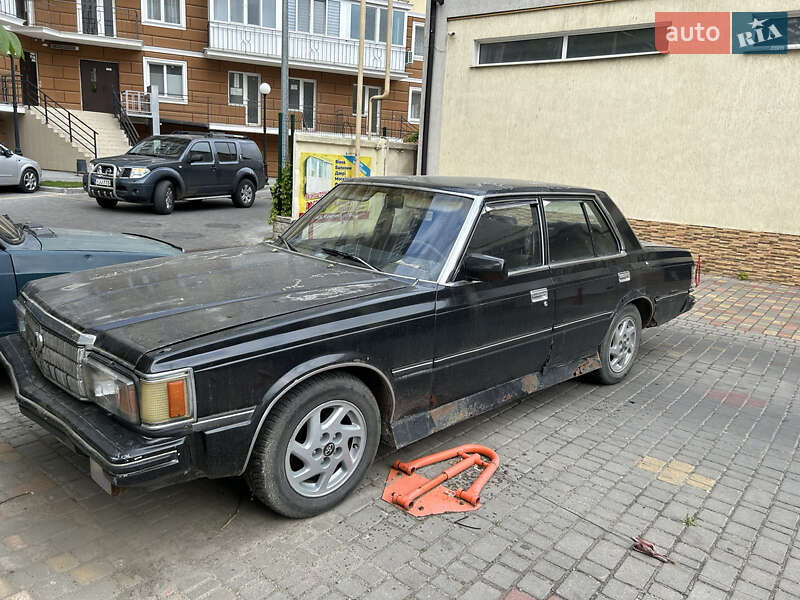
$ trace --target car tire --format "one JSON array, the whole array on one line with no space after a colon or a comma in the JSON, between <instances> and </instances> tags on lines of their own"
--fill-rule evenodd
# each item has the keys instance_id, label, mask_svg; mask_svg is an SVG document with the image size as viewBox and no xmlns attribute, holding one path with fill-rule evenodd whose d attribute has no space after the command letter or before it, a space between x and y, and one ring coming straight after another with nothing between
<instances>
[{"instance_id":1,"label":"car tire","mask_svg":"<svg viewBox=\"0 0 800 600\"><path fill-rule=\"evenodd\" d=\"M611 385L622 381L628 374L631 369L639 350L642 328L641 315L636 307L629 304L619 311L613 320L603 340L600 350L600 356L601 368L593 373L593 378L601 383Z\"/></svg>"},{"instance_id":2,"label":"car tire","mask_svg":"<svg viewBox=\"0 0 800 600\"><path fill-rule=\"evenodd\" d=\"M346 374L325 374L300 384L289 392L270 412L256 441L244 476L254 496L274 511L290 518L306 518L322 513L334 507L356 488L374 458L380 439L380 414L374 396L361 380ZM350 455L349 461L345 459L345 452Z\"/></svg>"},{"instance_id":3,"label":"car tire","mask_svg":"<svg viewBox=\"0 0 800 600\"><path fill-rule=\"evenodd\" d=\"M255 186L252 180L244 177L239 183L232 197L233 205L239 208L249 208L254 204L255 196Z\"/></svg>"},{"instance_id":4,"label":"car tire","mask_svg":"<svg viewBox=\"0 0 800 600\"><path fill-rule=\"evenodd\" d=\"M35 169L31 168L26 168L23 172L20 179L20 190L26 193L33 193L39 189L39 177Z\"/></svg>"},{"instance_id":5,"label":"car tire","mask_svg":"<svg viewBox=\"0 0 800 600\"><path fill-rule=\"evenodd\" d=\"M156 184L153 195L153 208L155 213L163 215L170 214L174 211L175 202L177 198L177 192L174 183L168 180L162 180Z\"/></svg>"},{"instance_id":6,"label":"car tire","mask_svg":"<svg viewBox=\"0 0 800 600\"><path fill-rule=\"evenodd\" d=\"M111 198L96 198L96 201L99 206L105 209L112 209L116 207L118 203L118 200Z\"/></svg>"}]
</instances>

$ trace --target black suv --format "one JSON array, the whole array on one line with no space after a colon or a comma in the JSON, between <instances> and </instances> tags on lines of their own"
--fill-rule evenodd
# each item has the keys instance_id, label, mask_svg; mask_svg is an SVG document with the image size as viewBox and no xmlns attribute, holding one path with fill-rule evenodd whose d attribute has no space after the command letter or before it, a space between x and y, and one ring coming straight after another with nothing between
<instances>
[{"instance_id":1,"label":"black suv","mask_svg":"<svg viewBox=\"0 0 800 600\"><path fill-rule=\"evenodd\" d=\"M84 189L102 208L114 208L119 201L150 204L158 215L172 213L176 201L219 196L230 196L235 207L246 208L253 205L256 191L265 186L264 164L260 150L255 142L242 136L211 134L195 134L180 133L147 137L125 154L119 156L96 159L90 162L88 172L84 177Z\"/></svg>"}]
</instances>

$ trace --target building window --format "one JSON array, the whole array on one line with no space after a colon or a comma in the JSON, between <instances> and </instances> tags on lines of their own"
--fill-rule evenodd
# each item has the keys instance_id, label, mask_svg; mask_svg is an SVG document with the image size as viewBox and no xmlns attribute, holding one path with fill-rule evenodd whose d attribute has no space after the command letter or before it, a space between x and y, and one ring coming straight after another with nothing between
<instances>
[{"instance_id":1,"label":"building window","mask_svg":"<svg viewBox=\"0 0 800 600\"><path fill-rule=\"evenodd\" d=\"M145 87L152 85L157 85L159 98L166 102L187 103L187 86L186 63L182 61L175 61L160 59L152 59L144 57L144 69Z\"/></svg>"},{"instance_id":2,"label":"building window","mask_svg":"<svg viewBox=\"0 0 800 600\"><path fill-rule=\"evenodd\" d=\"M142 22L146 24L166 27L185 28L185 4L184 0L142 0L142 11L143 17Z\"/></svg>"},{"instance_id":3,"label":"building window","mask_svg":"<svg viewBox=\"0 0 800 600\"><path fill-rule=\"evenodd\" d=\"M251 125L255 125L259 124L259 111L260 101L259 94L260 76L256 74L245 73L241 72L229 72L228 93L228 104L236 106L245 106L246 124Z\"/></svg>"},{"instance_id":4,"label":"building window","mask_svg":"<svg viewBox=\"0 0 800 600\"><path fill-rule=\"evenodd\" d=\"M484 65L545 62L575 60L580 60L649 54L658 54L655 44L655 28L651 26L637 28L633 28L595 33L581 33L505 41L479 42L478 55L478 65Z\"/></svg>"},{"instance_id":5,"label":"building window","mask_svg":"<svg viewBox=\"0 0 800 600\"><path fill-rule=\"evenodd\" d=\"M421 88L410 88L409 93L408 121L412 123L417 123L420 121L422 98L422 93Z\"/></svg>"},{"instance_id":6,"label":"building window","mask_svg":"<svg viewBox=\"0 0 800 600\"><path fill-rule=\"evenodd\" d=\"M296 31L325 35L326 31L327 17L327 0L289 0L296 3Z\"/></svg>"},{"instance_id":7,"label":"building window","mask_svg":"<svg viewBox=\"0 0 800 600\"><path fill-rule=\"evenodd\" d=\"M424 58L423 54L424 50L424 30L425 26L424 23L414 23L412 33L412 44L413 60L423 60Z\"/></svg>"},{"instance_id":8,"label":"building window","mask_svg":"<svg viewBox=\"0 0 800 600\"><path fill-rule=\"evenodd\" d=\"M289 78L289 110L302 111L302 129L313 129L314 125L315 105L315 82L312 80Z\"/></svg>"},{"instance_id":9,"label":"building window","mask_svg":"<svg viewBox=\"0 0 800 600\"><path fill-rule=\"evenodd\" d=\"M367 5L365 15L365 40L381 42L386 42L387 28L387 9ZM392 21L392 45L405 46L405 11L393 10ZM353 2L350 6L350 38L358 40L360 35L360 4Z\"/></svg>"},{"instance_id":10,"label":"building window","mask_svg":"<svg viewBox=\"0 0 800 600\"><path fill-rule=\"evenodd\" d=\"M374 86L363 85L362 108L362 117L368 117L369 99L381 93L381 89ZM372 116L371 133L378 133L380 121L380 100L375 102L374 112ZM352 115L356 116L358 86L353 84L352 91Z\"/></svg>"},{"instance_id":11,"label":"building window","mask_svg":"<svg viewBox=\"0 0 800 600\"><path fill-rule=\"evenodd\" d=\"M272 28L276 28L276 0L213 0L213 19L219 21L254 25Z\"/></svg>"}]
</instances>

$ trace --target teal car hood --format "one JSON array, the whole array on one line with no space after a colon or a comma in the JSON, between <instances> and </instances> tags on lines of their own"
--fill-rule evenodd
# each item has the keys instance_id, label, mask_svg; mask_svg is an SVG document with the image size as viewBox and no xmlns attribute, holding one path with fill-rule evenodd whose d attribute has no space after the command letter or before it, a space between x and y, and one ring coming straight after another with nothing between
<instances>
[{"instance_id":1,"label":"teal car hood","mask_svg":"<svg viewBox=\"0 0 800 600\"><path fill-rule=\"evenodd\" d=\"M76 251L99 252L122 252L161 255L169 255L181 253L181 249L161 241L138 235L123 233L115 233L57 228L39 228L34 231L44 251Z\"/></svg>"}]
</instances>

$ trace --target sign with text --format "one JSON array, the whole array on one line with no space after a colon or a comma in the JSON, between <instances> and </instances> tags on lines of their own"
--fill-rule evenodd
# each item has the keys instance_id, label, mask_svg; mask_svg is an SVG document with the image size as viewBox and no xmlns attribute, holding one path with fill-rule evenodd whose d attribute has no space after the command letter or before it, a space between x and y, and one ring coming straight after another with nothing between
<instances>
[{"instance_id":1,"label":"sign with text","mask_svg":"<svg viewBox=\"0 0 800 600\"><path fill-rule=\"evenodd\" d=\"M766 53L783 54L787 52L788 38L788 16L786 12L733 12L732 17L732 53L737 54Z\"/></svg>"},{"instance_id":2,"label":"sign with text","mask_svg":"<svg viewBox=\"0 0 800 600\"><path fill-rule=\"evenodd\" d=\"M659 52L667 54L729 54L731 50L731 12L657 12L655 20L656 47Z\"/></svg>"},{"instance_id":3,"label":"sign with text","mask_svg":"<svg viewBox=\"0 0 800 600\"><path fill-rule=\"evenodd\" d=\"M299 214L303 214L319 199L344 179L356 177L354 166L355 160L355 155L348 155L313 153L302 152L300 155L298 197ZM362 157L360 161L360 176L369 176L371 172L371 157Z\"/></svg>"}]
</instances>

